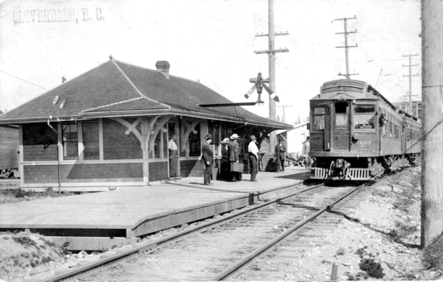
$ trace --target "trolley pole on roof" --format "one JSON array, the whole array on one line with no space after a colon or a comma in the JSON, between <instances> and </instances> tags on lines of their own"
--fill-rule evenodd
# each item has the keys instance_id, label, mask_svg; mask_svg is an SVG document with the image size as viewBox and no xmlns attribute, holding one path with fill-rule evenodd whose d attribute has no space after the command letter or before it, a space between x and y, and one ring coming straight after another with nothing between
<instances>
[{"instance_id":1,"label":"trolley pole on roof","mask_svg":"<svg viewBox=\"0 0 443 282\"><path fill-rule=\"evenodd\" d=\"M275 49L275 36L282 35L288 35L288 32L282 33L274 33L274 0L268 0L268 34L255 35L256 37L263 36L268 36L269 41L268 44L268 50L262 51L256 51L255 54L268 54L269 60L269 86L271 90L275 93L275 53L285 52L289 52L289 50L285 48L283 49ZM269 96L269 118L276 121L276 112L275 101ZM271 133L271 137L270 141L272 150L276 144L275 137L275 133Z\"/></svg>"},{"instance_id":2,"label":"trolley pole on roof","mask_svg":"<svg viewBox=\"0 0 443 282\"><path fill-rule=\"evenodd\" d=\"M411 54L407 55L403 55L403 57L409 57L409 65L403 65L403 67L409 67L409 75L403 75L403 77L409 77L409 108L408 113L412 115L414 115L413 113L412 104L412 88L411 90L412 82L412 76L418 76L418 74L412 75L411 72L411 68L414 66L418 66L418 64L416 64L412 65L411 62L412 59L410 58L413 56L418 56L418 54ZM418 109L416 115L414 116L418 117Z\"/></svg>"},{"instance_id":3,"label":"trolley pole on roof","mask_svg":"<svg viewBox=\"0 0 443 282\"><path fill-rule=\"evenodd\" d=\"M422 174L421 233L421 243L422 247L426 247L430 245L432 241L442 234L443 228L443 175L441 171L443 163L443 78L441 75L443 72L443 63L441 59L441 54L443 54L443 19L443 6L441 0L427 0L421 2L422 36L422 96L424 109L423 114L423 127L422 136L424 137L423 144Z\"/></svg>"},{"instance_id":4,"label":"trolley pole on roof","mask_svg":"<svg viewBox=\"0 0 443 282\"><path fill-rule=\"evenodd\" d=\"M336 46L336 48L345 48L346 71L346 74L343 74L339 73L339 75L343 75L349 80L351 75L358 75L356 74L350 74L349 67L349 58L348 49L352 47L358 47L358 45L350 46L348 44L348 34L356 33L358 31L356 30L352 31L348 31L347 26L347 21L349 20L356 19L356 16L355 16L351 18L346 18L336 19L333 21L343 21L344 23L344 32L336 33L337 34L344 34L344 36L345 46Z\"/></svg>"}]
</instances>

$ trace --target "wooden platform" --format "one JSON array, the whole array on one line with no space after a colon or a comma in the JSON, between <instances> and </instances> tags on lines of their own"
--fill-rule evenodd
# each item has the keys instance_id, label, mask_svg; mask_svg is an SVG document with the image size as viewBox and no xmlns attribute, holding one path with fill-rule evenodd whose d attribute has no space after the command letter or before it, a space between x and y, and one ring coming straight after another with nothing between
<instances>
[{"instance_id":1,"label":"wooden platform","mask_svg":"<svg viewBox=\"0 0 443 282\"><path fill-rule=\"evenodd\" d=\"M140 236L208 217L252 204L257 201L258 194L277 188L299 183L308 176L304 169L294 168L282 173L263 172L258 175L258 182L249 182L249 175L243 175L243 180L235 183L219 181L214 181L212 186L203 185L203 179L189 178L137 188L131 188L105 192L101 192L0 205L0 230L26 230L39 233L54 238L61 244L69 242L68 249L75 250L91 250L104 249L125 244L129 241L135 241Z\"/></svg>"}]
</instances>

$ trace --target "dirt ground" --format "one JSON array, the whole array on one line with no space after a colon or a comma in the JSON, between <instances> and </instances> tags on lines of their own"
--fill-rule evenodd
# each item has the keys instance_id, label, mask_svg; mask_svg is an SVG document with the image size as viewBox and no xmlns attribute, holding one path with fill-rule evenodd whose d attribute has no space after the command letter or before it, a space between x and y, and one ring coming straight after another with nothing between
<instances>
[{"instance_id":1,"label":"dirt ground","mask_svg":"<svg viewBox=\"0 0 443 282\"><path fill-rule=\"evenodd\" d=\"M338 265L339 280L432 280L443 279L443 272L437 268L426 269L422 262L423 251L418 248L420 241L420 197L421 193L420 180L421 167L410 167L401 172L387 177L378 183L363 191L364 197L358 208L346 213L347 219L337 226L336 231L326 235L329 244L319 247L306 254L300 254L304 267L298 270L306 273L305 280L325 280L330 273L315 273L319 265L330 265L334 264ZM91 262L131 247L127 246L102 253L88 253L84 252L74 253L67 252L38 234L12 233L0 233L0 281L22 281L39 279L73 267ZM49 191L45 193L25 193L3 185L3 189L0 195L0 204L11 203L18 201L31 200L44 197L70 196ZM153 240L178 231L170 229L143 240Z\"/></svg>"}]
</instances>

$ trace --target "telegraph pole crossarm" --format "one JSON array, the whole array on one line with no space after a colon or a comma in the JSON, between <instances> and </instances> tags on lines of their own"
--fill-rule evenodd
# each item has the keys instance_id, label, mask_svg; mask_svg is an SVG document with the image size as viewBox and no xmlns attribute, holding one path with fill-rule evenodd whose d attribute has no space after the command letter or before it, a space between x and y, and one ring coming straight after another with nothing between
<instances>
[{"instance_id":1,"label":"telegraph pole crossarm","mask_svg":"<svg viewBox=\"0 0 443 282\"><path fill-rule=\"evenodd\" d=\"M274 37L275 36L290 35L289 34L288 32L281 32L279 33L274 33ZM262 37L267 36L270 34L265 34L261 33L263 34L257 34L256 37Z\"/></svg>"},{"instance_id":2,"label":"telegraph pole crossarm","mask_svg":"<svg viewBox=\"0 0 443 282\"><path fill-rule=\"evenodd\" d=\"M414 76L418 76L418 74L412 75L411 70L412 67L414 66L418 66L418 64L414 64L413 66L411 61L413 56L418 56L418 54L410 54L408 55L403 55L403 57L408 57L409 59L409 65L404 65L403 63L403 67L409 67L409 75L403 75L403 77L409 77L409 109L408 113L412 115L413 115L412 104L412 77ZM418 111L417 114L418 116Z\"/></svg>"},{"instance_id":3,"label":"telegraph pole crossarm","mask_svg":"<svg viewBox=\"0 0 443 282\"><path fill-rule=\"evenodd\" d=\"M253 52L256 54L275 53L289 52L290 51L286 48L282 49L277 49L271 50L257 51Z\"/></svg>"},{"instance_id":4,"label":"telegraph pole crossarm","mask_svg":"<svg viewBox=\"0 0 443 282\"><path fill-rule=\"evenodd\" d=\"M344 23L344 32L335 33L338 34L342 34L344 35L345 45L343 46L336 46L336 48L343 48L345 49L346 69L346 74L343 74L339 73L339 75L343 75L349 80L351 75L357 75L355 74L350 74L349 71L349 60L348 49L354 47L358 47L358 44L352 46L348 45L348 34L357 33L357 32L356 28L354 31L348 31L347 22L349 20L356 19L356 16L355 16L351 18L343 18L333 20L335 21L343 21Z\"/></svg>"}]
</instances>

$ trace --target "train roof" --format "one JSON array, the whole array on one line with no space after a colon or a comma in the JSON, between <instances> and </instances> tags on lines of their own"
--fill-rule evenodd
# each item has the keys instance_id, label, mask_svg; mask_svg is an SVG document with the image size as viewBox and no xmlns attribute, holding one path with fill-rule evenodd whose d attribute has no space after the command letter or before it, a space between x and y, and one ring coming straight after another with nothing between
<instances>
[{"instance_id":1,"label":"train roof","mask_svg":"<svg viewBox=\"0 0 443 282\"><path fill-rule=\"evenodd\" d=\"M320 93L311 99L312 100L337 99L375 99L379 100L380 99L391 107L395 110L397 109L394 105L379 92L375 88L363 81L350 79L340 79L338 80L334 80L323 83L320 89Z\"/></svg>"}]
</instances>

